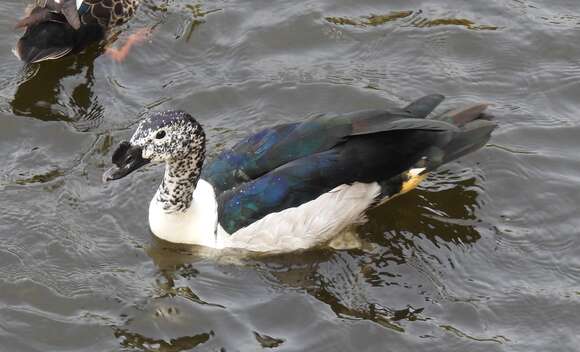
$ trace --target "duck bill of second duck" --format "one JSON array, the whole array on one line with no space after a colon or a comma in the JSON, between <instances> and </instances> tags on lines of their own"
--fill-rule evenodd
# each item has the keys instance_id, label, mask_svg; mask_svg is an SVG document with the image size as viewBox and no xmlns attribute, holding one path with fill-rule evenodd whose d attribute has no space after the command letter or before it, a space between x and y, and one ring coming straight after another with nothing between
<instances>
[{"instance_id":1,"label":"duck bill of second duck","mask_svg":"<svg viewBox=\"0 0 580 352\"><path fill-rule=\"evenodd\" d=\"M112 161L116 165L103 174L104 181L117 180L150 163L165 163L165 174L149 206L149 222L151 230L157 237L171 242L199 245L216 248L238 248L257 252L280 253L306 249L326 244L351 225L364 221L366 210L413 189L432 171L442 165L479 149L485 145L496 125L481 117L487 105L478 103L430 118L426 118L443 99L441 95L431 95L419 99L402 109L361 111L339 116L318 115L305 121L274 126L249 136L204 165L206 137L202 127L191 115L181 111L155 112L142 120L130 141L121 143L113 154Z\"/></svg>"}]
</instances>

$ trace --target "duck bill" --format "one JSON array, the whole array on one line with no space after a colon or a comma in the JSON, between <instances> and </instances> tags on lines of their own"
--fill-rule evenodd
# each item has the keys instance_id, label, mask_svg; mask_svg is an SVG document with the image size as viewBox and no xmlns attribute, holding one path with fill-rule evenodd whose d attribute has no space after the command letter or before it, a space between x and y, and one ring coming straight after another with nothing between
<instances>
[{"instance_id":1,"label":"duck bill","mask_svg":"<svg viewBox=\"0 0 580 352\"><path fill-rule=\"evenodd\" d=\"M116 165L106 171L103 175L103 181L105 182L120 179L128 175L134 171L151 162L149 161L151 160L142 158L142 148L137 146L133 146L128 142L122 142L114 153L111 161Z\"/></svg>"}]
</instances>

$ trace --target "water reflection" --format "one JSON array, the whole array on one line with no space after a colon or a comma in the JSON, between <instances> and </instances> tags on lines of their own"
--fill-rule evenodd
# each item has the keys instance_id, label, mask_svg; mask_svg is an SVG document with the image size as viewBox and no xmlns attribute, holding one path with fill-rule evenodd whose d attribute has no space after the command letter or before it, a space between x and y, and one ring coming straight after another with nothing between
<instances>
[{"instance_id":1,"label":"water reflection","mask_svg":"<svg viewBox=\"0 0 580 352\"><path fill-rule=\"evenodd\" d=\"M479 180L468 173L472 171L468 169L458 172L443 171L430 176L427 184L421 189L417 189L406 196L395 199L378 208L372 210L369 214L370 221L362 228L371 241L384 247L395 250L398 258L403 259L403 250L414 247L413 238L417 235L422 235L436 245L443 244L451 244L458 245L473 244L481 238L478 228L476 211L480 206L477 199L482 190L478 187Z\"/></svg>"},{"instance_id":2,"label":"water reflection","mask_svg":"<svg viewBox=\"0 0 580 352\"><path fill-rule=\"evenodd\" d=\"M76 130L85 131L98 126L103 118L104 110L93 91L94 83L94 61L101 51L98 47L79 55L75 55L58 60L44 62L25 66L22 73L26 78L18 86L13 99L10 103L13 113L18 116L25 116L47 121L65 121L70 123Z\"/></svg>"},{"instance_id":3,"label":"water reflection","mask_svg":"<svg viewBox=\"0 0 580 352\"><path fill-rule=\"evenodd\" d=\"M130 349L164 351L184 351L189 350L208 341L214 334L212 331L191 336L183 336L166 341L163 339L154 339L148 338L136 333L132 333L124 329L115 328L114 333L115 337L119 339L122 347L126 349Z\"/></svg>"},{"instance_id":4,"label":"water reflection","mask_svg":"<svg viewBox=\"0 0 580 352\"><path fill-rule=\"evenodd\" d=\"M426 28L438 26L462 26L470 30L498 30L497 26L478 24L468 19L462 18L431 18L424 15L422 10L395 11L384 14L371 14L367 16L361 16L358 18L330 16L325 18L326 21L335 25L346 26L363 27L370 26L374 27L401 20L405 26L420 28Z\"/></svg>"}]
</instances>

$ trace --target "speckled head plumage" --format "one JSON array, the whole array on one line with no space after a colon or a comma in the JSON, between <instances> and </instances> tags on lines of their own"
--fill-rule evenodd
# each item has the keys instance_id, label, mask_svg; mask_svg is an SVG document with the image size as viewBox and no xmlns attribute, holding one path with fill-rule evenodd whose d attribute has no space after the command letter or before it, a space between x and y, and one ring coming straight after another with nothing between
<instances>
[{"instance_id":1,"label":"speckled head plumage","mask_svg":"<svg viewBox=\"0 0 580 352\"><path fill-rule=\"evenodd\" d=\"M190 115L182 111L166 111L164 112L156 112L143 119L134 133L129 142L122 142L113 155L112 160L116 166L105 173L105 180L119 179L148 163L167 163L175 166L171 169L180 174L194 174L199 175L205 155L205 148L206 138L202 126Z\"/></svg>"},{"instance_id":2,"label":"speckled head plumage","mask_svg":"<svg viewBox=\"0 0 580 352\"><path fill-rule=\"evenodd\" d=\"M205 149L205 134L200 124L190 115L182 111L167 111L155 113L142 120L130 141L131 145L141 147L143 151L141 156L154 162L161 162L176 161L184 159L193 154L197 154L202 153Z\"/></svg>"}]
</instances>

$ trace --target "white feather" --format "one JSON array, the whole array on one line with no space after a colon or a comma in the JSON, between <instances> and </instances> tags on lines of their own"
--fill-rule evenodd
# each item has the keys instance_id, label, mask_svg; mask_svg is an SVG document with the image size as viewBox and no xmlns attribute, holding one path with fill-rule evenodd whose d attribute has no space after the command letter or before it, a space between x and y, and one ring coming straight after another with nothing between
<instances>
[{"instance_id":1,"label":"white feather","mask_svg":"<svg viewBox=\"0 0 580 352\"><path fill-rule=\"evenodd\" d=\"M408 173L411 177L415 177L421 174L427 168L413 168L408 171Z\"/></svg>"},{"instance_id":2,"label":"white feather","mask_svg":"<svg viewBox=\"0 0 580 352\"><path fill-rule=\"evenodd\" d=\"M270 214L246 227L241 229L230 235L217 223L217 204L213 187L206 181L200 180L194 193L191 207L184 213L171 214L165 213L154 197L150 205L149 216L151 230L157 236L170 242L194 244L215 248L236 248L259 252L281 253L310 248L328 242L351 224L362 221L364 212L374 201L380 193L380 186L376 183L355 183L351 185L341 185L311 201L297 207Z\"/></svg>"},{"instance_id":3,"label":"white feather","mask_svg":"<svg viewBox=\"0 0 580 352\"><path fill-rule=\"evenodd\" d=\"M287 252L310 248L328 242L351 224L362 221L364 212L373 202L380 193L380 186L376 183L355 183L351 185L341 185L311 201L294 208L290 208L277 213L272 213L250 225L239 230L226 239L225 246L239 248L260 252Z\"/></svg>"},{"instance_id":4,"label":"white feather","mask_svg":"<svg viewBox=\"0 0 580 352\"><path fill-rule=\"evenodd\" d=\"M194 192L191 206L185 212L173 213L167 213L163 208L162 204L157 201L158 198L157 193L150 202L149 213L149 222L151 230L157 237L170 242L200 245L215 248L223 248L223 237L216 237L217 220L217 204L213 187L207 182L200 179Z\"/></svg>"}]
</instances>

